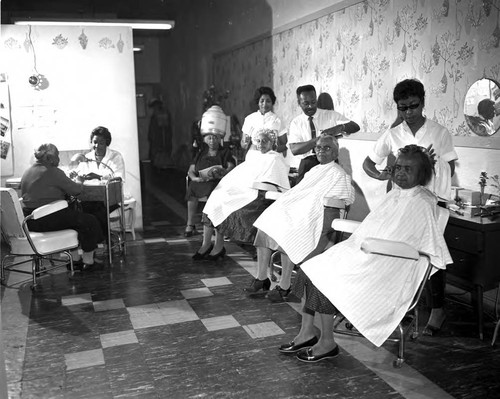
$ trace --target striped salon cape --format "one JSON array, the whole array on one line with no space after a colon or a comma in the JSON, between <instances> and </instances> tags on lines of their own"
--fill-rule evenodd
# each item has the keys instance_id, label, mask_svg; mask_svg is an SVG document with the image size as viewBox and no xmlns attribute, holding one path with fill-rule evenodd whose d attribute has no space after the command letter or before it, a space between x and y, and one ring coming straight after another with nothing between
<instances>
[{"instance_id":1,"label":"striped salon cape","mask_svg":"<svg viewBox=\"0 0 500 399\"><path fill-rule=\"evenodd\" d=\"M256 221L253 225L263 231L276 241L295 264L300 263L318 244L322 230L324 210L323 201L324 197L334 197L344 200L347 206L354 202L354 189L351 183L351 178L335 161L330 163L316 166L306 173L302 181L277 199L275 203L268 207Z\"/></svg>"}]
</instances>

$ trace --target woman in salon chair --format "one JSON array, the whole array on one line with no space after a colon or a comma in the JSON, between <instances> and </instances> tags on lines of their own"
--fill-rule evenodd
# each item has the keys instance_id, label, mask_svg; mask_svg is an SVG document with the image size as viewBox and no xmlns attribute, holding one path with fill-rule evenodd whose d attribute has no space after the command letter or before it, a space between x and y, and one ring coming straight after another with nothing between
<instances>
[{"instance_id":1,"label":"woman in salon chair","mask_svg":"<svg viewBox=\"0 0 500 399\"><path fill-rule=\"evenodd\" d=\"M415 145L408 145L400 150L392 174L393 188L380 203L364 220L353 234L347 240L335 245L323 253L305 262L298 273L292 291L303 299L302 322L300 331L292 341L279 347L280 353L295 354L298 359L305 362L315 362L336 356L340 353L333 334L334 316L338 311L349 320L357 330L377 346L381 345L395 329L404 316L418 288L427 268L426 259L416 261L367 253L360 249L365 238L371 237L404 242L429 255L433 266L443 270L452 260L437 220L437 197L425 187L433 176L433 162L426 149ZM319 313L320 333L314 326L314 314Z\"/></svg>"},{"instance_id":2,"label":"woman in salon chair","mask_svg":"<svg viewBox=\"0 0 500 399\"><path fill-rule=\"evenodd\" d=\"M225 254L225 250L223 246L225 236L239 242L252 243L255 237L256 229L252 224L273 201L265 199L265 186L260 190L253 185L263 183L274 191L284 191L290 188L288 177L289 168L281 154L275 151L276 146L274 131L265 128L256 132L254 140L255 150L253 155L235 168L222 179L210 196L203 210L203 217L204 229L202 246L192 258L196 260L206 259L215 260ZM215 226L217 226L215 230L215 244L212 245L211 238Z\"/></svg>"},{"instance_id":3,"label":"woman in salon chair","mask_svg":"<svg viewBox=\"0 0 500 399\"><path fill-rule=\"evenodd\" d=\"M36 161L23 175L21 182L21 190L23 201L23 211L26 216L32 213L34 209L52 202L65 199L69 196L78 196L84 189L83 184L72 181L59 167L59 152L56 146L50 143L41 145L35 152ZM105 240L98 221L93 215L68 208L59 211L36 220L28 220L28 227L31 231L44 232L68 229L77 230L78 238L83 254L82 260L76 251L72 254L75 261L74 265L75 269L89 269L94 263L94 252L98 244Z\"/></svg>"},{"instance_id":4,"label":"woman in salon chair","mask_svg":"<svg viewBox=\"0 0 500 399\"><path fill-rule=\"evenodd\" d=\"M379 171L375 165L381 164L387 157L387 166L392 166L388 157L396 158L398 149L410 144L418 145L429 149L431 155L435 161L434 168L435 172L427 186L439 199L439 205L444 207L446 201L450 199L451 187L451 181L455 168L455 162L458 158L453 144L452 137L447 128L426 117L423 112L425 105L425 90L423 85L420 81L413 79L407 79L396 84L393 93L393 99L396 104L398 112L398 117L391 127L377 141L371 153L364 161L363 168L370 177L378 180L389 181L388 188L390 188L390 168ZM430 317L422 334L434 336L439 331L446 317L444 305L445 301L445 270L440 270L432 276L427 285L431 310Z\"/></svg>"}]
</instances>

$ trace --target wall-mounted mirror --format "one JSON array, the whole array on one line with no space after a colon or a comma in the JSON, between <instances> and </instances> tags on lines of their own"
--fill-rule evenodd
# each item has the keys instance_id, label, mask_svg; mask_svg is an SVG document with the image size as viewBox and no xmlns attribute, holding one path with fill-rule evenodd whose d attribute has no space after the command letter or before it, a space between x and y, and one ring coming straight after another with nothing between
<instances>
[{"instance_id":1,"label":"wall-mounted mirror","mask_svg":"<svg viewBox=\"0 0 500 399\"><path fill-rule=\"evenodd\" d=\"M465 98L464 107L464 114L467 124L474 134L485 137L490 137L496 134L500 136L500 102L500 85L493 80L484 78L475 82L469 89Z\"/></svg>"}]
</instances>

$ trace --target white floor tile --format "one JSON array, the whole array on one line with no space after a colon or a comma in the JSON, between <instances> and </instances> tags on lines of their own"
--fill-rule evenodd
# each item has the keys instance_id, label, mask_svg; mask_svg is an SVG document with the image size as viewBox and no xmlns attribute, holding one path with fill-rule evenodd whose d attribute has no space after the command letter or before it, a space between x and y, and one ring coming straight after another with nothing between
<instances>
[{"instance_id":1,"label":"white floor tile","mask_svg":"<svg viewBox=\"0 0 500 399\"><path fill-rule=\"evenodd\" d=\"M208 331L213 331L230 328L239 327L241 326L236 319L230 315L225 316L221 316L204 319L200 319L205 326Z\"/></svg>"},{"instance_id":2,"label":"white floor tile","mask_svg":"<svg viewBox=\"0 0 500 399\"><path fill-rule=\"evenodd\" d=\"M105 334L101 334L100 337L101 343L103 348L129 344L134 343L138 343L138 340L134 330L126 330L128 331L123 331L112 333Z\"/></svg>"},{"instance_id":3,"label":"white floor tile","mask_svg":"<svg viewBox=\"0 0 500 399\"><path fill-rule=\"evenodd\" d=\"M262 338L277 335L286 334L275 322L269 321L271 322L267 322L249 325L243 326L246 332L253 338Z\"/></svg>"},{"instance_id":4,"label":"white floor tile","mask_svg":"<svg viewBox=\"0 0 500 399\"><path fill-rule=\"evenodd\" d=\"M72 370L77 369L99 365L105 365L104 358L102 349L97 349L93 350L85 351L75 353L65 354L65 359L67 370Z\"/></svg>"}]
</instances>

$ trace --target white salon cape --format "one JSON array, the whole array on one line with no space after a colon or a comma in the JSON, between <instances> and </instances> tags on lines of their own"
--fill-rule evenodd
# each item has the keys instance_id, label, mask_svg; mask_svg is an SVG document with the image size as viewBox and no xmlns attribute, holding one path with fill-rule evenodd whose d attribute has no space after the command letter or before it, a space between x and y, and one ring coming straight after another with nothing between
<instances>
[{"instance_id":1,"label":"white salon cape","mask_svg":"<svg viewBox=\"0 0 500 399\"><path fill-rule=\"evenodd\" d=\"M323 253L305 262L301 267L314 284L355 327L362 334L378 347L390 336L404 316L425 274L427 263L422 258L418 261L365 253L360 248L362 242L367 236L404 242L430 255L432 265L443 270L452 260L436 219L437 211L437 198L425 188L418 186L407 190L396 188L389 192L379 207L372 211L348 240L338 243Z\"/></svg>"},{"instance_id":2,"label":"white salon cape","mask_svg":"<svg viewBox=\"0 0 500 399\"><path fill-rule=\"evenodd\" d=\"M254 150L251 158L238 165L225 176L221 180L209 197L203 211L212 222L214 226L218 226L232 213L242 208L253 201L258 197L258 190L251 187L256 182L261 182L272 183L284 191L290 188L288 173L289 169L282 155L274 151L270 151L264 154Z\"/></svg>"},{"instance_id":3,"label":"white salon cape","mask_svg":"<svg viewBox=\"0 0 500 399\"><path fill-rule=\"evenodd\" d=\"M348 206L354 202L354 189L351 183L351 178L336 162L316 166L306 173L302 181L277 199L273 204L266 209L253 225L275 240L295 264L299 263L316 248L320 238L323 226L324 208L323 201L324 197L333 197L343 200Z\"/></svg>"}]
</instances>

